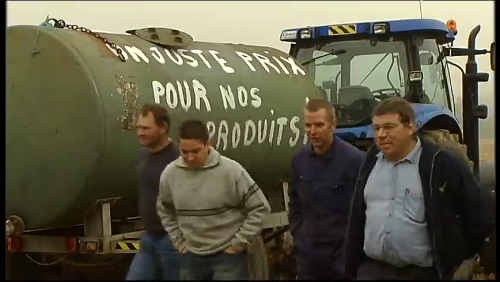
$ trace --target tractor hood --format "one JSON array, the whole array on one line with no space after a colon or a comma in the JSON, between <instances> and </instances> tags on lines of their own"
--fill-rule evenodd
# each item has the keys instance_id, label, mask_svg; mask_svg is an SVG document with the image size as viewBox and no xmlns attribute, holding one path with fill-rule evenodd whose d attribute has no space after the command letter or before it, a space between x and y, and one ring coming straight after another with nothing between
<instances>
[{"instance_id":1,"label":"tractor hood","mask_svg":"<svg viewBox=\"0 0 500 282\"><path fill-rule=\"evenodd\" d=\"M438 116L446 116L452 118L458 126L459 122L450 110L443 107L431 104L420 104L416 103L412 105L416 115L416 119L417 125L419 129L423 126L428 122ZM369 139L374 138L375 134L370 125L355 127L347 128L339 128L336 134L338 137L347 141L354 139Z\"/></svg>"}]
</instances>

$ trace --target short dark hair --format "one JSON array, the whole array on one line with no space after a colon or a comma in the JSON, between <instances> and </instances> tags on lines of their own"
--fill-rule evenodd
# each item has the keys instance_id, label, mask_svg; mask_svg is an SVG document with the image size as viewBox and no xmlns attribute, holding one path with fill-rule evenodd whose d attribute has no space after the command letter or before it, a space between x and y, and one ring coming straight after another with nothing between
<instances>
[{"instance_id":1,"label":"short dark hair","mask_svg":"<svg viewBox=\"0 0 500 282\"><path fill-rule=\"evenodd\" d=\"M182 139L198 140L202 142L203 143L207 143L209 139L209 135L208 130L206 126L202 121L193 119L194 120L188 120L181 123L179 130L179 138Z\"/></svg>"},{"instance_id":2,"label":"short dark hair","mask_svg":"<svg viewBox=\"0 0 500 282\"><path fill-rule=\"evenodd\" d=\"M415 124L415 113L410 102L403 98L399 97L390 98L383 101L375 107L373 111L372 116L379 116L387 114L399 114L400 120L403 124L407 124L411 122Z\"/></svg>"},{"instance_id":3,"label":"short dark hair","mask_svg":"<svg viewBox=\"0 0 500 282\"><path fill-rule=\"evenodd\" d=\"M167 125L167 133L170 126L170 118L167 109L160 105L156 104L149 104L147 103L142 105L141 110L141 114L143 117L148 115L151 112L155 120L155 124L158 126L163 126L165 122Z\"/></svg>"},{"instance_id":4,"label":"short dark hair","mask_svg":"<svg viewBox=\"0 0 500 282\"><path fill-rule=\"evenodd\" d=\"M314 98L309 101L306 105L306 110L310 112L316 112L322 109L325 109L330 118L334 119L335 117L335 113L332 105L328 100L320 98Z\"/></svg>"}]
</instances>

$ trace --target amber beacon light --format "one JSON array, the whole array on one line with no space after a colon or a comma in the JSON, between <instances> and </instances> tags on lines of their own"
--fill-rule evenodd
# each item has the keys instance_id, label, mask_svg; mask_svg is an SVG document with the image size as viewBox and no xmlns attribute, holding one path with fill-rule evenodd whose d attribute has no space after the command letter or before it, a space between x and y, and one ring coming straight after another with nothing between
<instances>
[{"instance_id":1,"label":"amber beacon light","mask_svg":"<svg viewBox=\"0 0 500 282\"><path fill-rule=\"evenodd\" d=\"M452 31L454 35L457 35L458 31L457 29L457 25L455 20L448 20L447 23L447 28Z\"/></svg>"}]
</instances>

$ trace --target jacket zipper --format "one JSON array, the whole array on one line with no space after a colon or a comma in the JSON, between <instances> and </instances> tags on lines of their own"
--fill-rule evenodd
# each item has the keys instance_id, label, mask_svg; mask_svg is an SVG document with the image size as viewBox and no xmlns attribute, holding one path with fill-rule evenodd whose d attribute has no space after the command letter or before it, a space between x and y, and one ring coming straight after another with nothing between
<instances>
[{"instance_id":1,"label":"jacket zipper","mask_svg":"<svg viewBox=\"0 0 500 282\"><path fill-rule=\"evenodd\" d=\"M440 280L444 280L443 279L441 271L437 257L436 252L436 242L435 233L433 230L432 234L433 248L433 256L436 263L436 267L439 275ZM434 169L435 159L437 155L441 150L440 148L434 155L433 158L431 168L429 184L430 188L430 203L432 206L432 200L433 190L432 181L433 173ZM431 217L430 216L431 222L432 226L434 223Z\"/></svg>"}]
</instances>

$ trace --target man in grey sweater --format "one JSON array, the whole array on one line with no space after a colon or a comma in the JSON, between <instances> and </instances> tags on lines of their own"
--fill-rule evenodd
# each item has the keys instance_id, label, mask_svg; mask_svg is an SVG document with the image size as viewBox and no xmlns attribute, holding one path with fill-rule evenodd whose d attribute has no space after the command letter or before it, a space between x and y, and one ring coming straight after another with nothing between
<instances>
[{"instance_id":1,"label":"man in grey sweater","mask_svg":"<svg viewBox=\"0 0 500 282\"><path fill-rule=\"evenodd\" d=\"M176 249L185 255L181 260L181 280L249 280L247 253L246 249L254 237L259 235L262 228L263 219L270 213L270 206L262 192L244 168L237 162L221 155L208 143L209 136L206 126L199 120L189 120L181 125L179 135L179 145L181 156L165 168L160 179L160 190L157 203L158 214Z\"/></svg>"}]
</instances>

